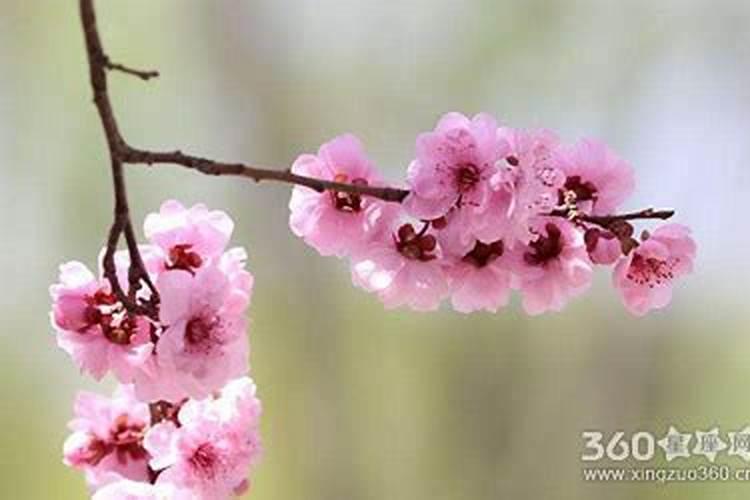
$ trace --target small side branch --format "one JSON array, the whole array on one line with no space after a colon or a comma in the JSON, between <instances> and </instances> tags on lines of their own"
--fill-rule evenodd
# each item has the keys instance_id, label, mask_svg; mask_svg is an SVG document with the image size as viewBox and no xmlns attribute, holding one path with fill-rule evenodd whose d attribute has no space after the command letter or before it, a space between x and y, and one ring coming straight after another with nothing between
<instances>
[{"instance_id":1,"label":"small side branch","mask_svg":"<svg viewBox=\"0 0 750 500\"><path fill-rule=\"evenodd\" d=\"M601 226L606 228L616 221L624 221L650 219L667 220L674 216L675 211L670 209L658 210L652 208L649 208L638 211L616 215L602 216L587 215L583 214L579 216L579 220Z\"/></svg>"},{"instance_id":2,"label":"small side branch","mask_svg":"<svg viewBox=\"0 0 750 500\"><path fill-rule=\"evenodd\" d=\"M112 62L108 57L105 60L104 65L106 69L114 71L118 71L141 79L147 81L153 78L158 78L160 75L158 71L152 70L140 70L128 67L124 65L117 63Z\"/></svg>"}]
</instances>

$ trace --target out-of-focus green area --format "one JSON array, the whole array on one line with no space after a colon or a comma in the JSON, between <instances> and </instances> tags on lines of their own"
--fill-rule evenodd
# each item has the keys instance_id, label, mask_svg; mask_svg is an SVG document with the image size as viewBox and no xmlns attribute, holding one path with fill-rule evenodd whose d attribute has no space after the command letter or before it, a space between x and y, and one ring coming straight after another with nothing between
<instances>
[{"instance_id":1,"label":"out-of-focus green area","mask_svg":"<svg viewBox=\"0 0 750 500\"><path fill-rule=\"evenodd\" d=\"M603 274L591 293L560 314L529 319L516 303L498 315L385 311L374 297L353 289L344 262L321 258L290 234L287 225L289 187L203 177L174 167L128 170L131 204L138 220L168 196L228 210L238 222L234 242L248 247L257 282L251 314L252 370L264 403L265 458L254 475L253 498L270 499L708 499L746 498L750 486L737 483L646 484L586 483L581 478L584 430L665 432L671 423L688 432L718 425L726 432L750 424L747 298L749 238L745 216L750 185L750 4L744 0L577 1L325 0L114 0L98 2L102 33L112 58L134 66L159 68L163 77L149 84L120 75L112 75L112 94L124 133L135 145L185 149L214 157L282 166L340 132L356 132L393 182L403 179L417 132L428 130L443 111L490 112L517 126L551 126L569 141L586 133L603 139L634 163L640 184L630 209L652 204L678 208L678 220L693 226L701 249L696 273L680 287L669 310L638 320L626 315ZM109 390L78 375L49 332L47 289L60 262L77 258L93 266L111 219L110 181L103 140L90 96L75 1L3 0L0 20L0 206L2 218L0 326L0 499L84 499L83 477L60 464L73 395L81 388Z\"/></svg>"}]
</instances>

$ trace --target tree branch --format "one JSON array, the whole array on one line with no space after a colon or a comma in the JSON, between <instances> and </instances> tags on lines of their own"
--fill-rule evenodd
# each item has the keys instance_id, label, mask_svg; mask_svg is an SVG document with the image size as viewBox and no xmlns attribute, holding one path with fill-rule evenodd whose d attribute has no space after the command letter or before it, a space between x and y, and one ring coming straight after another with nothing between
<instances>
[{"instance_id":1,"label":"tree branch","mask_svg":"<svg viewBox=\"0 0 750 500\"><path fill-rule=\"evenodd\" d=\"M126 163L151 165L158 164L173 164L196 170L204 174L218 176L233 176L249 178L257 182L266 181L273 181L305 186L319 192L331 190L369 196L392 202L400 202L404 200L409 192L403 189L343 183L297 175L286 169L285 170L246 165L241 163L229 163L212 160L187 154L180 151L164 152L155 152L136 149L126 145L123 152L123 159Z\"/></svg>"},{"instance_id":2,"label":"tree branch","mask_svg":"<svg viewBox=\"0 0 750 500\"><path fill-rule=\"evenodd\" d=\"M117 63L112 62L107 56L104 65L106 69L114 71L118 71L129 75L137 77L147 82L149 79L156 78L160 76L158 71L150 70L140 70L128 67L124 65Z\"/></svg>"},{"instance_id":3,"label":"tree branch","mask_svg":"<svg viewBox=\"0 0 750 500\"><path fill-rule=\"evenodd\" d=\"M605 228L609 227L614 221L620 221L650 219L667 220L674 216L675 211L670 209L658 210L652 208L648 208L639 211L615 215L601 216L582 214L578 215L578 220L598 225Z\"/></svg>"},{"instance_id":4,"label":"tree branch","mask_svg":"<svg viewBox=\"0 0 750 500\"><path fill-rule=\"evenodd\" d=\"M104 130L109 152L114 192L114 220L109 232L102 266L113 292L129 311L145 314L157 318L158 293L149 278L139 252L130 216L123 167L122 151L127 148L119 130L109 96L106 70L121 67L112 65L103 49L98 30L93 0L80 0L80 14L84 33L93 98ZM128 274L129 289L127 293L123 290L118 278L115 261L115 254L120 238L124 233L131 262ZM142 280L151 290L150 301L140 304L136 296Z\"/></svg>"}]
</instances>

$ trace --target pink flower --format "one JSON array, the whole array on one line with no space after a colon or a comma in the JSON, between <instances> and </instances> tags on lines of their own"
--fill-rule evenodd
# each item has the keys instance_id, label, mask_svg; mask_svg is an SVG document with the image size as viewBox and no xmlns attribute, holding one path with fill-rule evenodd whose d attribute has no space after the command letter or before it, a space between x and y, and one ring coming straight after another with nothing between
<instances>
[{"instance_id":1,"label":"pink flower","mask_svg":"<svg viewBox=\"0 0 750 500\"><path fill-rule=\"evenodd\" d=\"M442 117L433 132L423 133L417 139L416 159L409 165L408 182L411 192L404 202L405 211L415 218L429 220L439 218L455 207L480 212L484 210L490 195L490 180L497 171L496 163L504 154L503 143L498 140L496 120L491 115L481 114L470 119L458 113L449 113Z\"/></svg>"},{"instance_id":2,"label":"pink flower","mask_svg":"<svg viewBox=\"0 0 750 500\"><path fill-rule=\"evenodd\" d=\"M601 265L609 265L614 263L623 255L621 242L612 232L595 228L589 228L584 235L584 239L589 256L593 263Z\"/></svg>"},{"instance_id":3,"label":"pink flower","mask_svg":"<svg viewBox=\"0 0 750 500\"><path fill-rule=\"evenodd\" d=\"M473 249L447 266L450 279L451 293L451 301L455 310L465 313L483 310L494 312L508 303L513 277L511 269L511 261L507 256L502 239L489 244L476 240Z\"/></svg>"},{"instance_id":4,"label":"pink flower","mask_svg":"<svg viewBox=\"0 0 750 500\"><path fill-rule=\"evenodd\" d=\"M98 279L82 263L72 262L60 266L60 283L49 288L53 302L52 323L57 333L57 344L71 356L81 370L89 373L98 380L111 370L119 381L126 383L132 381L134 374L146 361L152 352L153 346L150 340L150 323L146 318L128 313L110 291L109 283L102 279Z\"/></svg>"},{"instance_id":5,"label":"pink flower","mask_svg":"<svg viewBox=\"0 0 750 500\"><path fill-rule=\"evenodd\" d=\"M91 500L202 500L198 496L187 490L180 490L169 484L152 484L147 482L143 482L128 480L119 480L103 487L96 492Z\"/></svg>"},{"instance_id":6,"label":"pink flower","mask_svg":"<svg viewBox=\"0 0 750 500\"><path fill-rule=\"evenodd\" d=\"M498 163L499 169L492 179L493 192L488 203L488 207L476 225L475 237L483 241L495 241L502 238L506 247L512 249L518 243L524 245L529 243L536 235L531 231L533 219L540 215L548 213L555 209L558 203L559 191L566 179L555 159L555 152L559 146L559 142L555 134L547 130L535 130L529 131L503 127L498 130L499 139L507 145L505 157Z\"/></svg>"},{"instance_id":7,"label":"pink flower","mask_svg":"<svg viewBox=\"0 0 750 500\"><path fill-rule=\"evenodd\" d=\"M64 464L85 471L89 486L95 490L104 484L124 478L139 481L148 480L148 455L143 446L143 437L149 421L149 411L147 405L136 400L131 385L120 385L111 399L87 392L80 392L77 396L74 409L75 417L68 425L73 432L64 444Z\"/></svg>"},{"instance_id":8,"label":"pink flower","mask_svg":"<svg viewBox=\"0 0 750 500\"><path fill-rule=\"evenodd\" d=\"M562 198L569 192L574 193L577 208L587 213L598 215L605 215L613 213L633 192L635 184L633 170L626 162L616 156L606 145L591 139L585 139L572 146L564 148L559 151L561 164L566 176Z\"/></svg>"},{"instance_id":9,"label":"pink flower","mask_svg":"<svg viewBox=\"0 0 750 500\"><path fill-rule=\"evenodd\" d=\"M175 402L185 397L204 398L222 387L228 380L243 375L248 369L247 357L249 349L245 329L246 323L244 314L249 301L249 287L253 285L251 277L245 277L242 282L244 288L234 286L229 277L217 266L203 266L194 275L187 271L177 270L164 272L159 277L156 284L161 296L160 319L165 328L158 340L156 354L149 365L136 378L136 390L140 398L148 400L162 399Z\"/></svg>"},{"instance_id":10,"label":"pink flower","mask_svg":"<svg viewBox=\"0 0 750 500\"><path fill-rule=\"evenodd\" d=\"M228 250L218 259L217 264L218 269L226 276L229 283L231 299L230 301L237 312L243 314L245 309L250 305L254 283L254 276L246 269L247 253L244 248L237 247Z\"/></svg>"},{"instance_id":11,"label":"pink flower","mask_svg":"<svg viewBox=\"0 0 750 500\"><path fill-rule=\"evenodd\" d=\"M537 235L536 239L519 249L518 257L520 265L518 269L524 308L528 314L535 315L551 310L560 311L570 298L581 294L590 286L592 278L592 269L581 234L574 226L565 220L541 217L534 222L532 228Z\"/></svg>"},{"instance_id":12,"label":"pink flower","mask_svg":"<svg viewBox=\"0 0 750 500\"><path fill-rule=\"evenodd\" d=\"M295 186L289 205L290 211L290 227L294 234L302 238L322 255L344 256L349 254L364 242L375 221L382 216L383 202L369 197L334 191L318 192L303 186ZM292 166L292 173L325 180L362 185L382 185L382 180L365 154L361 143L355 136L348 134L337 137L321 146L317 155L306 154L299 157Z\"/></svg>"},{"instance_id":13,"label":"pink flower","mask_svg":"<svg viewBox=\"0 0 750 500\"><path fill-rule=\"evenodd\" d=\"M631 313L641 316L653 309L663 308L671 301L673 281L691 272L696 252L696 244L690 236L690 228L677 224L669 224L660 227L627 256L622 258L616 266L613 275L614 286L619 290L624 304Z\"/></svg>"},{"instance_id":14,"label":"pink flower","mask_svg":"<svg viewBox=\"0 0 750 500\"><path fill-rule=\"evenodd\" d=\"M178 415L179 426L172 422L162 422L151 428L145 437L145 446L153 457L150 462L152 468L160 472L156 484L168 484L194 492L199 499L222 500L247 488L246 470L257 461L261 451L258 428L258 421L260 414L260 403L255 396L255 386L248 378L230 384L219 398L185 402Z\"/></svg>"},{"instance_id":15,"label":"pink flower","mask_svg":"<svg viewBox=\"0 0 750 500\"><path fill-rule=\"evenodd\" d=\"M186 209L179 201L169 200L162 204L159 213L152 213L147 216L144 223L145 236L163 251L166 258L165 267L169 269L193 270L199 268L205 260L220 256L231 237L234 225L230 217L222 211L210 211L204 204L198 204Z\"/></svg>"},{"instance_id":16,"label":"pink flower","mask_svg":"<svg viewBox=\"0 0 750 500\"><path fill-rule=\"evenodd\" d=\"M360 252L352 256L352 275L354 284L368 291L376 292L388 309L406 305L416 310L424 311L436 309L448 292L447 277L440 263L440 251L434 234L425 231L417 232L411 223L403 223L395 232L392 226L388 226Z\"/></svg>"}]
</instances>

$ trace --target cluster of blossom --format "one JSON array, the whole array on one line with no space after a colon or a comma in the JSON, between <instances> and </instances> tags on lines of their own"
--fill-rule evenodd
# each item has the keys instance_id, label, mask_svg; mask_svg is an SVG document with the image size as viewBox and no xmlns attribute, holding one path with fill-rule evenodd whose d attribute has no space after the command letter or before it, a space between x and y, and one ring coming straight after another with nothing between
<instances>
[{"instance_id":1,"label":"cluster of blossom","mask_svg":"<svg viewBox=\"0 0 750 500\"><path fill-rule=\"evenodd\" d=\"M522 130L499 126L494 118L483 113L471 119L457 113L450 113L441 118L434 131L421 134L416 141L416 157L408 167L408 195L401 204L345 192L329 191L320 193L303 186L295 186L290 202L290 228L321 254L349 258L354 285L377 294L387 308L406 306L416 310L434 310L447 297L458 312L493 311L507 304L512 290L519 290L525 310L530 314L561 310L568 301L591 286L593 266L613 266L613 282L627 309L638 316L670 302L673 282L691 271L696 248L685 225L666 224L635 239L633 225L623 218L611 217L634 190L633 170L605 145L590 139L567 146L548 130ZM344 134L321 146L317 154L302 154L293 165L292 173L333 181L372 186L387 186L365 153L358 138Z\"/></svg>"},{"instance_id":2,"label":"cluster of blossom","mask_svg":"<svg viewBox=\"0 0 750 500\"><path fill-rule=\"evenodd\" d=\"M110 373L120 382L112 398L80 392L75 403L75 417L70 423L71 433L64 446L64 463L83 472L95 500L147 499L216 500L232 498L248 489L247 471L257 460L261 450L258 427L261 408L249 373L247 328L245 316L252 295L253 277L245 268L246 252L239 248L226 250L234 225L224 212L210 211L202 204L187 208L175 201L166 201L158 213L147 216L144 231L151 243L140 247L140 254L160 299L157 315L138 314L125 307L101 272L97 277L82 264L74 261L61 266L59 283L51 287L53 306L51 317L59 346L70 355L79 369L99 380ZM120 286L128 293L129 256L125 251L116 253L115 260ZM145 304L150 297L147 287L133 292Z\"/></svg>"}]
</instances>

